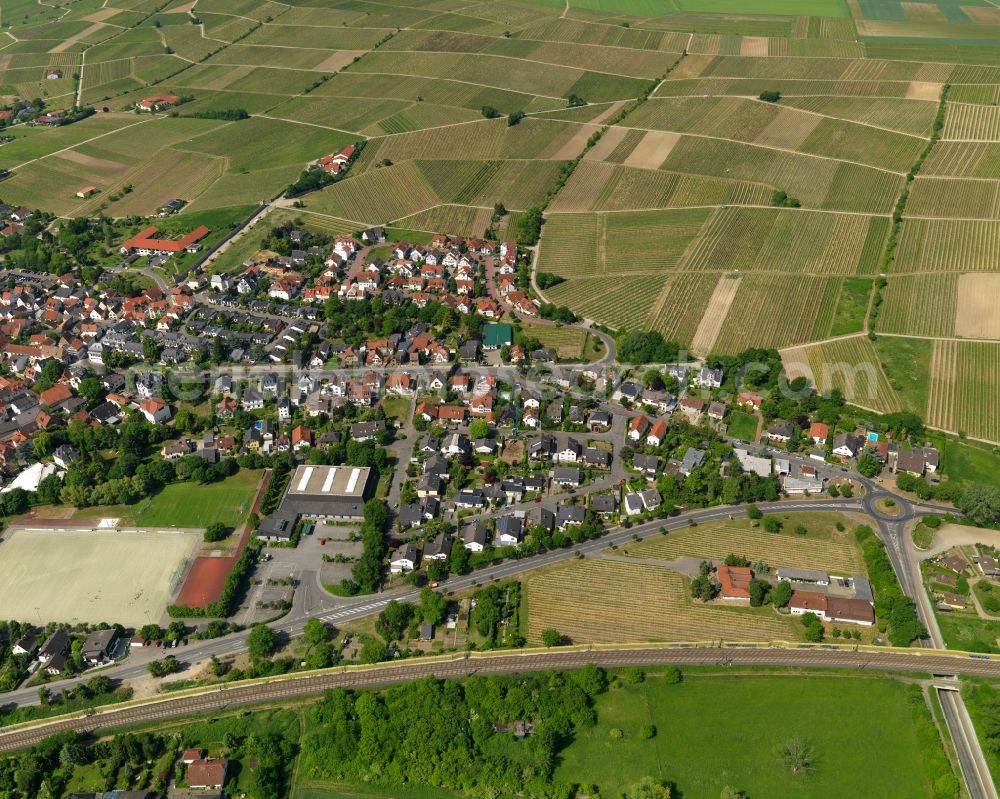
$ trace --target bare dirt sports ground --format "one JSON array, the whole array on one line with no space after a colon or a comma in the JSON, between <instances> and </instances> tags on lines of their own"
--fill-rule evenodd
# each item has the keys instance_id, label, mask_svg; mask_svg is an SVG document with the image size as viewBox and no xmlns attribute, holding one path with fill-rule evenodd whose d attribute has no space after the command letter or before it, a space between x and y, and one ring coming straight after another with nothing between
<instances>
[{"instance_id":1,"label":"bare dirt sports ground","mask_svg":"<svg viewBox=\"0 0 1000 799\"><path fill-rule=\"evenodd\" d=\"M159 620L200 542L198 534L175 532L143 532L19 529L5 534L0 542L0 606L5 616L43 624L49 621L98 623L102 621L137 626Z\"/></svg>"}]
</instances>

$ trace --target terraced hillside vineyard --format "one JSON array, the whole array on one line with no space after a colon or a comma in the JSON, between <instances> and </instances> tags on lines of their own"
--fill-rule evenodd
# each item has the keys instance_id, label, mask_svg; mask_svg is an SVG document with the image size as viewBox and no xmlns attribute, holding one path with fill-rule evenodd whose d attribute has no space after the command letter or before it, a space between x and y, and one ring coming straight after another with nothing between
<instances>
[{"instance_id":1,"label":"terraced hillside vineyard","mask_svg":"<svg viewBox=\"0 0 1000 799\"><path fill-rule=\"evenodd\" d=\"M613 330L654 329L698 354L732 354L750 346L777 347L803 359L823 388L844 386L815 375L820 358L877 366L865 336L917 336L933 344L948 385L967 386L976 358L945 355L974 341L988 360L1000 340L1000 21L989 2L909 4L894 0L777 2L538 0L456 3L445 0L176 0L67 0L45 5L16 0L0 10L0 106L12 110L0 138L0 199L67 217L150 215L172 196L187 201L180 217L269 203L291 206L281 195L310 163L348 144L364 145L346 177L294 198L298 214L319 230L344 231L386 224L424 238L436 232L479 237L535 237L519 221L536 208L545 214L534 268L561 278L538 296ZM934 424L1000 438L987 422L968 424L939 378ZM865 407L885 411L899 405L887 383L877 378ZM18 124L25 100L56 114L53 124ZM170 107L136 112L136 103L159 94L178 98ZM77 105L97 112L79 119L57 119Z\"/></svg>"}]
</instances>

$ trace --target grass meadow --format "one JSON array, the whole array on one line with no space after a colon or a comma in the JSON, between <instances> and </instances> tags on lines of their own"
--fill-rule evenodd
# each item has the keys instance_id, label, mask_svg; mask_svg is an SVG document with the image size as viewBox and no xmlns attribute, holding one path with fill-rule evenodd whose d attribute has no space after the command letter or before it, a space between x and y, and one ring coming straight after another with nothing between
<instances>
[{"instance_id":1,"label":"grass meadow","mask_svg":"<svg viewBox=\"0 0 1000 799\"><path fill-rule=\"evenodd\" d=\"M617 796L646 776L675 783L684 799L716 799L727 784L753 797L831 799L847 796L878 796L887 799L914 799L935 796L921 762L927 754L914 727L914 713L928 714L922 706L912 709L903 683L890 679L776 675L761 676L685 673L682 683L672 684L653 671L642 684L613 689L597 699L598 724L583 733L562 753L556 777L570 782L595 783L603 796ZM807 742L816 751L816 768L812 774L792 774L780 760L781 745L795 736ZM644 739L639 730L650 723L657 729L654 738ZM857 724L857 718L878 719L878 724ZM622 738L612 738L611 729L621 730Z\"/></svg>"}]
</instances>

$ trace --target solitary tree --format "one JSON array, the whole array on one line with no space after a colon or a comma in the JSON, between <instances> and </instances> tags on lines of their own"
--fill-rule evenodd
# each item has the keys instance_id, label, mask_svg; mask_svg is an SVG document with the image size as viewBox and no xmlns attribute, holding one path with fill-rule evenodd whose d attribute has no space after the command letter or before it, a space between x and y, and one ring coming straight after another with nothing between
<instances>
[{"instance_id":1,"label":"solitary tree","mask_svg":"<svg viewBox=\"0 0 1000 799\"><path fill-rule=\"evenodd\" d=\"M809 773L815 770L816 753L813 747L803 739L797 738L791 738L782 745L781 756L783 764L794 774Z\"/></svg>"},{"instance_id":2,"label":"solitary tree","mask_svg":"<svg viewBox=\"0 0 1000 799\"><path fill-rule=\"evenodd\" d=\"M753 607L759 607L763 605L767 602L770 585L767 581L759 579L752 579L749 584L750 604Z\"/></svg>"},{"instance_id":3,"label":"solitary tree","mask_svg":"<svg viewBox=\"0 0 1000 799\"><path fill-rule=\"evenodd\" d=\"M542 631L541 636L543 644L547 647L553 647L558 646L562 643L563 637L555 628L547 628Z\"/></svg>"}]
</instances>

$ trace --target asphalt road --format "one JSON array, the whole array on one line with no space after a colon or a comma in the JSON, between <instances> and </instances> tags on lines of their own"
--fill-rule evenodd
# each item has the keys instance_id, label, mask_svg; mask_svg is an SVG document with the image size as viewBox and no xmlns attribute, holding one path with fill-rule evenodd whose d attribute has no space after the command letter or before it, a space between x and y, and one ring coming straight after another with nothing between
<instances>
[{"instance_id":1,"label":"asphalt road","mask_svg":"<svg viewBox=\"0 0 1000 799\"><path fill-rule=\"evenodd\" d=\"M271 683L224 686L193 696L183 696L131 707L113 708L84 716L0 733L0 753L33 744L63 729L85 732L150 722L196 713L312 695L334 687L364 688L408 681L432 675L443 679L549 669L572 669L591 663L606 667L670 665L689 666L701 665L847 669L880 672L930 672L936 674L1000 677L1000 662L939 655L922 655L918 649L911 652L871 652L813 649L724 649L708 647L689 648L652 646L615 649L507 653L474 658L464 655L432 662L397 663L361 670L333 670L317 675L293 676Z\"/></svg>"},{"instance_id":2,"label":"asphalt road","mask_svg":"<svg viewBox=\"0 0 1000 799\"><path fill-rule=\"evenodd\" d=\"M973 725L959 693L951 690L937 690L946 723L951 733L962 773L971 799L996 799L997 794L988 768L983 757L976 754L981 751Z\"/></svg>"}]
</instances>

